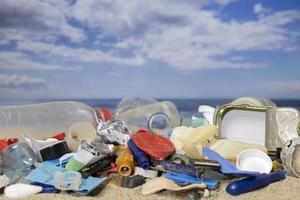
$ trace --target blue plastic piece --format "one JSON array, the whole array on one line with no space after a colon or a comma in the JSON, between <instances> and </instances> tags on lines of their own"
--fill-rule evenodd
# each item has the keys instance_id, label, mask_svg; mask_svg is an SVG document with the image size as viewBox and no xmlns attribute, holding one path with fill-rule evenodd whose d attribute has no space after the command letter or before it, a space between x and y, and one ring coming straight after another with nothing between
<instances>
[{"instance_id":1,"label":"blue plastic piece","mask_svg":"<svg viewBox=\"0 0 300 200\"><path fill-rule=\"evenodd\" d=\"M203 153L209 160L213 160L219 162L221 166L220 169L221 172L225 174L229 174L241 176L257 176L261 174L259 172L245 171L238 170L234 164L229 161L225 159L216 152L206 147L203 148Z\"/></svg>"},{"instance_id":2,"label":"blue plastic piece","mask_svg":"<svg viewBox=\"0 0 300 200\"><path fill-rule=\"evenodd\" d=\"M258 176L253 177L255 176L250 177L240 180L230 183L226 188L227 193L231 194L232 195L237 195L255 190L266 186L270 184L271 183L285 179L285 173L282 171L278 171L280 172L275 172L268 174L262 174Z\"/></svg>"},{"instance_id":3,"label":"blue plastic piece","mask_svg":"<svg viewBox=\"0 0 300 200\"><path fill-rule=\"evenodd\" d=\"M26 176L26 180L30 182L36 182L54 186L55 185L54 174L57 171L64 171L65 169L56 165L59 161L57 160L53 160L49 161L44 161L41 165L34 169ZM89 176L89 177L85 179L81 179L81 184L79 188L76 192L77 192L83 195L87 195L88 194L97 187L103 183L107 180L107 177L99 178Z\"/></svg>"},{"instance_id":4,"label":"blue plastic piece","mask_svg":"<svg viewBox=\"0 0 300 200\"><path fill-rule=\"evenodd\" d=\"M163 175L167 178L172 180L179 185L197 184L201 184L202 183L206 184L207 188L210 189L217 189L220 185L218 181L214 179L204 178L186 175L187 174L172 172L168 172Z\"/></svg>"},{"instance_id":5,"label":"blue plastic piece","mask_svg":"<svg viewBox=\"0 0 300 200\"><path fill-rule=\"evenodd\" d=\"M137 162L139 166L146 170L147 169L149 169L150 165L150 161L148 156L141 150L139 149L138 148L132 139L130 139L127 144L134 157L134 158Z\"/></svg>"},{"instance_id":6,"label":"blue plastic piece","mask_svg":"<svg viewBox=\"0 0 300 200\"><path fill-rule=\"evenodd\" d=\"M30 184L33 185L40 186L44 189L39 193L57 193L61 191L57 189L54 187L54 186L41 183L35 182L34 182Z\"/></svg>"}]
</instances>

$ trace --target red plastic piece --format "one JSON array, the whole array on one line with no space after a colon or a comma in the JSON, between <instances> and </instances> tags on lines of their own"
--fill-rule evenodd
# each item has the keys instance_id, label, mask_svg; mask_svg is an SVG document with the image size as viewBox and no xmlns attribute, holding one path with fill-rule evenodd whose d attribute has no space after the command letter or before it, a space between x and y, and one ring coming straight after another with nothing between
<instances>
[{"instance_id":1,"label":"red plastic piece","mask_svg":"<svg viewBox=\"0 0 300 200\"><path fill-rule=\"evenodd\" d=\"M58 140L64 140L66 136L65 133L58 133L54 135L49 138L54 138Z\"/></svg>"},{"instance_id":2,"label":"red plastic piece","mask_svg":"<svg viewBox=\"0 0 300 200\"><path fill-rule=\"evenodd\" d=\"M0 139L0 150L4 149L6 146L13 144L18 143L18 139L16 138L6 138L4 139Z\"/></svg>"},{"instance_id":3,"label":"red plastic piece","mask_svg":"<svg viewBox=\"0 0 300 200\"><path fill-rule=\"evenodd\" d=\"M166 158L170 155L174 153L175 149L175 148L172 142L166 138L162 136L151 133L145 130L141 130L132 136L132 139L139 149L140 149L149 155L151 158L159 160L163 160Z\"/></svg>"},{"instance_id":4,"label":"red plastic piece","mask_svg":"<svg viewBox=\"0 0 300 200\"><path fill-rule=\"evenodd\" d=\"M108 121L113 119L113 115L109 108L103 107L102 107L98 109L98 111L101 117L104 121Z\"/></svg>"}]
</instances>

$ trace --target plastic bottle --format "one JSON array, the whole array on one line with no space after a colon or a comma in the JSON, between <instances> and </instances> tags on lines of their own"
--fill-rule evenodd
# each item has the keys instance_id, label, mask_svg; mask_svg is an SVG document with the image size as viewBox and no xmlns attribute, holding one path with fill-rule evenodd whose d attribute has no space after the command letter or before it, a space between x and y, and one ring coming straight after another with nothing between
<instances>
[{"instance_id":1,"label":"plastic bottle","mask_svg":"<svg viewBox=\"0 0 300 200\"><path fill-rule=\"evenodd\" d=\"M1 151L1 159L2 161L1 166L3 169L4 174L8 179L10 184L14 183L21 178L27 175L31 170L31 168L36 161L36 157L33 151L30 146L26 143L16 143L18 144L13 144L8 146Z\"/></svg>"},{"instance_id":2,"label":"plastic bottle","mask_svg":"<svg viewBox=\"0 0 300 200\"><path fill-rule=\"evenodd\" d=\"M37 139L44 139L50 137L54 134L62 132L66 132L70 127L72 125L78 122L87 122L92 124L95 128L97 124L96 115L94 109L86 105L79 102L52 102L50 103L46 103L29 105L15 106L8 106L0 107L0 136L3 138L10 137L8 138L15 137L22 140L22 134L27 134Z\"/></svg>"},{"instance_id":3,"label":"plastic bottle","mask_svg":"<svg viewBox=\"0 0 300 200\"><path fill-rule=\"evenodd\" d=\"M137 99L139 100L133 98L125 97L119 104L116 109L116 113L115 118L117 120L124 121L130 130L132 134L135 134L138 130L143 129L147 129L154 133L168 137L172 129L180 125L180 117L177 109L175 105L171 102L167 101L159 102L155 100L151 99Z\"/></svg>"}]
</instances>

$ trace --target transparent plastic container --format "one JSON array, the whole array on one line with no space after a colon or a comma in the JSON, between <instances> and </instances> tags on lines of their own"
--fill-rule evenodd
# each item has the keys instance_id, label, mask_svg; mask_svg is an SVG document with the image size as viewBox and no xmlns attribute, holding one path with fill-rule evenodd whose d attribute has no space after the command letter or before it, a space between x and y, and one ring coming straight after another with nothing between
<instances>
[{"instance_id":1,"label":"transparent plastic container","mask_svg":"<svg viewBox=\"0 0 300 200\"><path fill-rule=\"evenodd\" d=\"M27 134L37 139L44 139L50 137L54 134L62 132L66 132L70 127L72 125L78 122L87 122L91 124L96 128L97 122L96 115L94 109L86 105L79 102L52 102L46 103L27 105L15 106L6 106L0 107L0 138L10 138L15 137L22 140L22 134Z\"/></svg>"},{"instance_id":2,"label":"transparent plastic container","mask_svg":"<svg viewBox=\"0 0 300 200\"><path fill-rule=\"evenodd\" d=\"M14 183L21 178L25 176L30 172L33 165L36 161L36 157L33 151L30 146L26 143L16 143L18 144L13 144L6 147L1 151L1 168L3 168L4 175L9 179L9 184Z\"/></svg>"},{"instance_id":3,"label":"transparent plastic container","mask_svg":"<svg viewBox=\"0 0 300 200\"><path fill-rule=\"evenodd\" d=\"M55 184L55 188L59 189L60 190L72 190L74 191L78 190L81 184L81 175L79 172L71 171L66 172L56 171L54 175Z\"/></svg>"},{"instance_id":4,"label":"transparent plastic container","mask_svg":"<svg viewBox=\"0 0 300 200\"><path fill-rule=\"evenodd\" d=\"M119 104L116 109L116 113L115 118L117 120L124 121L127 127L128 127L132 134L135 134L138 130L143 129L147 129L154 133L168 137L172 129L180 125L180 117L178 111L176 107L172 102L166 101L159 102L153 99L137 99L126 97Z\"/></svg>"}]
</instances>

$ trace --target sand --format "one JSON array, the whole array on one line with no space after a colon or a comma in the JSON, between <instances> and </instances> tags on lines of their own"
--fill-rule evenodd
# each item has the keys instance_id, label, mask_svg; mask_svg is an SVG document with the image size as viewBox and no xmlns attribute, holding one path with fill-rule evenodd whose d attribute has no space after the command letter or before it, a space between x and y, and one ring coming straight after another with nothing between
<instances>
[{"instance_id":1,"label":"sand","mask_svg":"<svg viewBox=\"0 0 300 200\"><path fill-rule=\"evenodd\" d=\"M96 199L115 200L119 199L142 200L150 200L154 199L163 200L170 200L189 199L189 196L193 195L197 195L196 191L190 192L180 193L164 191L156 194L155 195L143 196L141 192L141 186L136 188L132 189L123 188L119 186L121 180L115 175L106 185L99 188L96 192L97 192L96 196L81 196L74 193L70 194L63 192L59 194L38 194L33 196L27 199L35 200L40 199L48 200L52 199L73 200L85 200ZM300 179L295 178L291 177L287 177L285 180L278 182L272 184L262 189L252 192L244 194L234 197L227 194L225 190L227 183L222 183L217 196L209 198L211 200L226 200L230 199L249 200L281 200L294 199L292 200L300 199ZM2 194L0 199L6 199Z\"/></svg>"}]
</instances>

